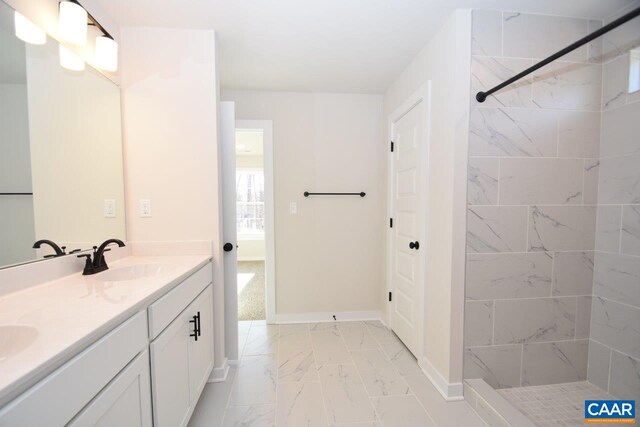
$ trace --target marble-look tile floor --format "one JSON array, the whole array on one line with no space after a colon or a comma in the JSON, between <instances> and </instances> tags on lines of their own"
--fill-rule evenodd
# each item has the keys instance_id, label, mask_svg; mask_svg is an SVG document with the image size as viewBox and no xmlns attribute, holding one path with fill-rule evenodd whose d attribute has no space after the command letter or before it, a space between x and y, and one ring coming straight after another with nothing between
<instances>
[{"instance_id":1,"label":"marble-look tile floor","mask_svg":"<svg viewBox=\"0 0 640 427\"><path fill-rule=\"evenodd\" d=\"M555 426L584 426L584 400L605 400L614 398L605 391L588 382L575 382L571 383L509 388L497 390L502 396L538 426L550 427Z\"/></svg>"},{"instance_id":2,"label":"marble-look tile floor","mask_svg":"<svg viewBox=\"0 0 640 427\"><path fill-rule=\"evenodd\" d=\"M262 321L239 323L240 350L241 358L238 365L231 367L227 381L207 384L189 423L189 427L228 427L235 426L252 427L275 426L281 427L346 426L377 427L486 426L465 401L446 402L418 367L416 360L395 335L379 321L280 325L267 325Z\"/></svg>"}]
</instances>

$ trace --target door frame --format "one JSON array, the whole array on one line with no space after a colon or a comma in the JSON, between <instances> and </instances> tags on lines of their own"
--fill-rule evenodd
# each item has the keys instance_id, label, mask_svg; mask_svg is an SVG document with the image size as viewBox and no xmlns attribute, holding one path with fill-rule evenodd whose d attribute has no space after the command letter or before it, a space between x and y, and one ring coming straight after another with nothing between
<instances>
[{"instance_id":1,"label":"door frame","mask_svg":"<svg viewBox=\"0 0 640 427\"><path fill-rule=\"evenodd\" d=\"M275 282L276 278L275 264L275 204L273 136L273 122L270 120L236 120L236 125L235 130L263 130L263 161L265 185L265 285L266 289L265 294L266 322L272 325L276 320L276 286Z\"/></svg>"},{"instance_id":2,"label":"door frame","mask_svg":"<svg viewBox=\"0 0 640 427\"><path fill-rule=\"evenodd\" d=\"M420 103L424 103L423 119L424 127L421 141L423 145L422 162L425 168L425 176L426 182L423 188L422 201L422 209L425 214L424 223L418 238L421 243L421 251L424 247L423 256L423 264L422 285L419 290L419 296L417 306L418 352L415 356L420 364L425 354L425 317L424 310L426 306L426 295L429 247L427 238L428 232L429 206L428 202L429 198L429 162L431 119L431 81L429 80L415 92L405 99L405 101L388 116L388 143L393 140L395 129L395 123ZM395 294L395 289L393 285L393 277L392 266L394 246L393 231L392 227L387 227L386 240L387 291ZM388 218L393 218L394 205L393 201L394 175L394 160L389 147L387 147L388 152L387 177L387 210ZM393 302L387 301L386 320L389 328L393 329Z\"/></svg>"}]
</instances>

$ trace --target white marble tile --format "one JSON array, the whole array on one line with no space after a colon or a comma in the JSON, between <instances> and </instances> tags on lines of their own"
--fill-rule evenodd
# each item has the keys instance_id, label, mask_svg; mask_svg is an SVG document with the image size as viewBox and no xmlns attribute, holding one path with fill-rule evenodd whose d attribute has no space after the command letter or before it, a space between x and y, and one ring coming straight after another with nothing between
<instances>
[{"instance_id":1,"label":"white marble tile","mask_svg":"<svg viewBox=\"0 0 640 427\"><path fill-rule=\"evenodd\" d=\"M365 321L365 323L369 329L370 333L377 339L383 339L394 338L395 334L389 329L379 320L373 320L371 321Z\"/></svg>"},{"instance_id":2,"label":"white marble tile","mask_svg":"<svg viewBox=\"0 0 640 427\"><path fill-rule=\"evenodd\" d=\"M583 159L574 159L506 158L501 159L499 185L500 203L506 205L559 204L581 204L583 200Z\"/></svg>"},{"instance_id":3,"label":"white marble tile","mask_svg":"<svg viewBox=\"0 0 640 427\"><path fill-rule=\"evenodd\" d=\"M523 352L522 386L563 383L586 380L587 374L588 348L588 340L525 344Z\"/></svg>"},{"instance_id":4,"label":"white marble tile","mask_svg":"<svg viewBox=\"0 0 640 427\"><path fill-rule=\"evenodd\" d=\"M604 111L625 105L628 88L629 59L629 55L626 54L604 64L603 67L603 80L602 107Z\"/></svg>"},{"instance_id":5,"label":"white marble tile","mask_svg":"<svg viewBox=\"0 0 640 427\"><path fill-rule=\"evenodd\" d=\"M529 253L475 254L468 254L466 268L466 298L476 300L540 297L549 296L551 291L552 271L552 259L550 253Z\"/></svg>"},{"instance_id":6,"label":"white marble tile","mask_svg":"<svg viewBox=\"0 0 640 427\"><path fill-rule=\"evenodd\" d=\"M468 166L468 204L473 205L497 205L498 191L499 159L495 158L470 158Z\"/></svg>"},{"instance_id":7,"label":"white marble tile","mask_svg":"<svg viewBox=\"0 0 640 427\"><path fill-rule=\"evenodd\" d=\"M338 324L334 322L325 322L321 323L312 323L308 325L309 331L312 332L318 332L337 331L338 329Z\"/></svg>"},{"instance_id":8,"label":"white marble tile","mask_svg":"<svg viewBox=\"0 0 640 427\"><path fill-rule=\"evenodd\" d=\"M640 204L640 168L637 167L640 162L640 153L632 155L601 159L600 163L599 188L599 204Z\"/></svg>"},{"instance_id":9,"label":"white marble tile","mask_svg":"<svg viewBox=\"0 0 640 427\"><path fill-rule=\"evenodd\" d=\"M473 55L496 56L502 56L502 13L498 11L476 10L472 10L472 45L471 50Z\"/></svg>"},{"instance_id":10,"label":"white marble tile","mask_svg":"<svg viewBox=\"0 0 640 427\"><path fill-rule=\"evenodd\" d=\"M559 139L558 150L558 157L599 158L600 146L601 112L591 112L567 110L557 110L556 112L558 119L558 135Z\"/></svg>"},{"instance_id":11,"label":"white marble tile","mask_svg":"<svg viewBox=\"0 0 640 427\"><path fill-rule=\"evenodd\" d=\"M611 352L610 348L590 339L589 343L588 366L588 373L587 377L588 381L606 391L608 390Z\"/></svg>"},{"instance_id":12,"label":"white marble tile","mask_svg":"<svg viewBox=\"0 0 640 427\"><path fill-rule=\"evenodd\" d=\"M471 69L471 80L472 105L481 105L489 107L528 107L532 106L531 95L531 77L526 77L511 85L488 97L482 105L475 100L475 94L479 91L487 90L499 84L532 65L533 61L529 59L503 58L472 56Z\"/></svg>"},{"instance_id":13,"label":"white marble tile","mask_svg":"<svg viewBox=\"0 0 640 427\"><path fill-rule=\"evenodd\" d=\"M275 403L276 399L277 365L277 361L275 355L263 355L261 356L244 356L238 366L229 402L229 406L248 406Z\"/></svg>"},{"instance_id":14,"label":"white marble tile","mask_svg":"<svg viewBox=\"0 0 640 427\"><path fill-rule=\"evenodd\" d=\"M383 427L381 422L376 421L374 422L350 423L348 424L332 424L331 427Z\"/></svg>"},{"instance_id":15,"label":"white marble tile","mask_svg":"<svg viewBox=\"0 0 640 427\"><path fill-rule=\"evenodd\" d=\"M603 44L602 37L599 37L589 43L588 46L589 62L597 62L597 63L602 61L603 48ZM589 34L601 28L603 24L601 20L588 20L588 30Z\"/></svg>"},{"instance_id":16,"label":"white marble tile","mask_svg":"<svg viewBox=\"0 0 640 427\"><path fill-rule=\"evenodd\" d=\"M522 345L499 345L483 347L473 347L465 349L464 364L464 378L468 379L473 378L478 378L483 379L494 388L515 387L520 386L520 377L522 353Z\"/></svg>"},{"instance_id":17,"label":"white marble tile","mask_svg":"<svg viewBox=\"0 0 640 427\"><path fill-rule=\"evenodd\" d=\"M247 335L251 325L251 321L239 321L238 324L238 331L239 335Z\"/></svg>"},{"instance_id":18,"label":"white marble tile","mask_svg":"<svg viewBox=\"0 0 640 427\"><path fill-rule=\"evenodd\" d=\"M351 358L348 350L338 330L337 329L320 332L312 332L311 337L317 366L328 364L351 363Z\"/></svg>"},{"instance_id":19,"label":"white marble tile","mask_svg":"<svg viewBox=\"0 0 640 427\"><path fill-rule=\"evenodd\" d=\"M599 170L600 162L596 159L584 159L584 173L583 196L583 204L588 205L596 205L598 201Z\"/></svg>"},{"instance_id":20,"label":"white marble tile","mask_svg":"<svg viewBox=\"0 0 640 427\"><path fill-rule=\"evenodd\" d=\"M423 375L421 369L418 365L416 358L397 337L380 340L380 345L384 352L401 375L406 377L408 376Z\"/></svg>"},{"instance_id":21,"label":"white marble tile","mask_svg":"<svg viewBox=\"0 0 640 427\"><path fill-rule=\"evenodd\" d=\"M259 405L257 406L246 406L230 407L226 410L223 422L221 427L243 427L247 426L256 427L275 427L275 405Z\"/></svg>"},{"instance_id":22,"label":"white marble tile","mask_svg":"<svg viewBox=\"0 0 640 427\"><path fill-rule=\"evenodd\" d=\"M635 47L640 46L640 19L637 18L609 32L603 36L603 51L604 59L610 59L625 53L630 49ZM630 12L631 8L638 7L637 1L631 3L627 9L623 9L611 16L607 17L604 23L605 25L616 19L626 13Z\"/></svg>"},{"instance_id":23,"label":"white marble tile","mask_svg":"<svg viewBox=\"0 0 640 427\"><path fill-rule=\"evenodd\" d=\"M557 153L557 118L555 112L537 109L475 108L470 113L469 156L509 156L532 157L555 157Z\"/></svg>"},{"instance_id":24,"label":"white marble tile","mask_svg":"<svg viewBox=\"0 0 640 427\"><path fill-rule=\"evenodd\" d=\"M376 414L358 373L354 365L346 365L329 365L320 367L319 372L328 419L330 423L348 423L374 421L376 420Z\"/></svg>"},{"instance_id":25,"label":"white marble tile","mask_svg":"<svg viewBox=\"0 0 640 427\"><path fill-rule=\"evenodd\" d=\"M601 146L600 150L603 157L608 157L640 153L640 138L636 137L640 134L640 120L636 119L640 116L640 103L636 102L620 107L602 113L602 131Z\"/></svg>"},{"instance_id":26,"label":"white marble tile","mask_svg":"<svg viewBox=\"0 0 640 427\"><path fill-rule=\"evenodd\" d=\"M591 329L591 338L601 343L616 349L636 358L640 358L640 309L629 306L595 296L593 299Z\"/></svg>"},{"instance_id":27,"label":"white marble tile","mask_svg":"<svg viewBox=\"0 0 640 427\"><path fill-rule=\"evenodd\" d=\"M298 341L284 340L279 343L278 360L278 382L288 382L311 381L318 380L317 371L313 350L310 341Z\"/></svg>"},{"instance_id":28,"label":"white marble tile","mask_svg":"<svg viewBox=\"0 0 640 427\"><path fill-rule=\"evenodd\" d=\"M327 426L328 424L322 402L322 396L321 387L319 382L306 382L302 383L284 383L279 385L277 393L278 402L276 412L276 425L281 426L293 427L304 426L308 427L323 426Z\"/></svg>"},{"instance_id":29,"label":"white marble tile","mask_svg":"<svg viewBox=\"0 0 640 427\"><path fill-rule=\"evenodd\" d=\"M494 344L511 344L573 339L575 335L576 313L576 298L537 298L535 299L503 300L495 301L494 334Z\"/></svg>"},{"instance_id":30,"label":"white marble tile","mask_svg":"<svg viewBox=\"0 0 640 427\"><path fill-rule=\"evenodd\" d=\"M225 412L237 370L235 366L230 366L226 381L214 383L207 383L204 388L201 394L188 425L190 427L210 427L213 425L219 426L224 416Z\"/></svg>"},{"instance_id":31,"label":"white marble tile","mask_svg":"<svg viewBox=\"0 0 640 427\"><path fill-rule=\"evenodd\" d=\"M630 256L622 254L618 254L598 252L595 258L594 294L611 300L634 306L640 308L640 258L635 256Z\"/></svg>"},{"instance_id":32,"label":"white marble tile","mask_svg":"<svg viewBox=\"0 0 640 427\"><path fill-rule=\"evenodd\" d=\"M389 397L382 397L371 399L384 427L394 427L398 426L407 427L435 427L435 424L414 396L393 396Z\"/></svg>"},{"instance_id":33,"label":"white marble tile","mask_svg":"<svg viewBox=\"0 0 640 427\"><path fill-rule=\"evenodd\" d=\"M254 355L275 354L277 351L277 345L279 334L279 326L275 325L267 325L263 326L257 325L252 325L247 336L243 354L246 355Z\"/></svg>"},{"instance_id":34,"label":"white marble tile","mask_svg":"<svg viewBox=\"0 0 640 427\"><path fill-rule=\"evenodd\" d=\"M491 345L493 342L493 301L468 301L465 303L464 322L464 346L474 346Z\"/></svg>"},{"instance_id":35,"label":"white marble tile","mask_svg":"<svg viewBox=\"0 0 640 427\"><path fill-rule=\"evenodd\" d=\"M588 21L581 19L555 16L509 12L505 12L503 16L504 24L504 56L542 59L554 53L586 35L588 30ZM587 47L584 46L564 56L563 59L570 61L587 61Z\"/></svg>"},{"instance_id":36,"label":"white marble tile","mask_svg":"<svg viewBox=\"0 0 640 427\"><path fill-rule=\"evenodd\" d=\"M284 324L280 326L279 332L280 340L299 340L310 341L309 328L308 324Z\"/></svg>"},{"instance_id":37,"label":"white marble tile","mask_svg":"<svg viewBox=\"0 0 640 427\"><path fill-rule=\"evenodd\" d=\"M404 395L410 393L409 387L405 381L381 350L352 351L352 357L360 374L369 396L381 396Z\"/></svg>"},{"instance_id":38,"label":"white marble tile","mask_svg":"<svg viewBox=\"0 0 640 427\"><path fill-rule=\"evenodd\" d=\"M379 344L370 332L367 326L362 322L344 322L339 325L340 332L349 350L355 350L376 349L380 348Z\"/></svg>"},{"instance_id":39,"label":"white marble tile","mask_svg":"<svg viewBox=\"0 0 640 427\"><path fill-rule=\"evenodd\" d=\"M619 251L622 210L622 206L597 206L596 242L595 246L597 250L602 251L615 252Z\"/></svg>"},{"instance_id":40,"label":"white marble tile","mask_svg":"<svg viewBox=\"0 0 640 427\"><path fill-rule=\"evenodd\" d=\"M542 68L534 73L532 95L532 103L542 108L567 109L577 110L599 111L601 107L602 75L602 67L598 64L588 64L557 61Z\"/></svg>"},{"instance_id":41,"label":"white marble tile","mask_svg":"<svg viewBox=\"0 0 640 427\"><path fill-rule=\"evenodd\" d=\"M511 427L511 423L510 425L483 397L478 395L477 397L476 410L485 422L486 422L492 427Z\"/></svg>"},{"instance_id":42,"label":"white marble tile","mask_svg":"<svg viewBox=\"0 0 640 427\"><path fill-rule=\"evenodd\" d=\"M466 401L448 402L443 399L441 395L425 375L414 375L405 377L413 393L438 427L480 427L485 425L472 408Z\"/></svg>"},{"instance_id":43,"label":"white marble tile","mask_svg":"<svg viewBox=\"0 0 640 427\"><path fill-rule=\"evenodd\" d=\"M593 252L558 252L554 254L553 292L553 296L591 295L593 290L594 258Z\"/></svg>"},{"instance_id":44,"label":"white marble tile","mask_svg":"<svg viewBox=\"0 0 640 427\"><path fill-rule=\"evenodd\" d=\"M640 360L628 356L620 353L614 350L611 357L611 374L609 388L609 392L614 396L623 399L627 399L640 400Z\"/></svg>"},{"instance_id":45,"label":"white marble tile","mask_svg":"<svg viewBox=\"0 0 640 427\"><path fill-rule=\"evenodd\" d=\"M558 251L581 250L593 250L595 238L596 207L591 206L533 206L530 208L528 249L532 251Z\"/></svg>"},{"instance_id":46,"label":"white marble tile","mask_svg":"<svg viewBox=\"0 0 640 427\"><path fill-rule=\"evenodd\" d=\"M622 253L632 255L640 256L640 205L629 205L623 207L620 249ZM637 261L640 265L640 260Z\"/></svg>"},{"instance_id":47,"label":"white marble tile","mask_svg":"<svg viewBox=\"0 0 640 427\"><path fill-rule=\"evenodd\" d=\"M592 296L581 296L577 298L576 328L576 332L575 339L588 339L590 335L590 322L591 318Z\"/></svg>"},{"instance_id":48,"label":"white marble tile","mask_svg":"<svg viewBox=\"0 0 640 427\"><path fill-rule=\"evenodd\" d=\"M469 207L468 212L467 237L467 252L483 253L506 252L520 252L526 249L526 240L527 206L516 206L514 207Z\"/></svg>"}]
</instances>

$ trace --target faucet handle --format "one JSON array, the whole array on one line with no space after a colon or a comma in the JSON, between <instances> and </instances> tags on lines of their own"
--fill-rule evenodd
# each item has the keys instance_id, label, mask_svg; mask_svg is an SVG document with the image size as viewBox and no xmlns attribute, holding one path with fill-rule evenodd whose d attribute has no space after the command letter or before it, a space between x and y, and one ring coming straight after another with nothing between
<instances>
[{"instance_id":1,"label":"faucet handle","mask_svg":"<svg viewBox=\"0 0 640 427\"><path fill-rule=\"evenodd\" d=\"M66 255L66 246L61 246L62 254L65 255Z\"/></svg>"}]
</instances>

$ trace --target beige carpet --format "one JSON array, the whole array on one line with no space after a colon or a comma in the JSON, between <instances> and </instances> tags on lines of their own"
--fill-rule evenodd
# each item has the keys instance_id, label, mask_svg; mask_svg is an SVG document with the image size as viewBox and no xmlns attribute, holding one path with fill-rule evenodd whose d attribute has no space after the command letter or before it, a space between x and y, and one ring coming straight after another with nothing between
<instances>
[{"instance_id":1,"label":"beige carpet","mask_svg":"<svg viewBox=\"0 0 640 427\"><path fill-rule=\"evenodd\" d=\"M262 320L266 319L265 304L265 283L264 268L265 266L263 261L240 261L238 264L238 285L248 282L240 292L238 296L238 320Z\"/></svg>"}]
</instances>

